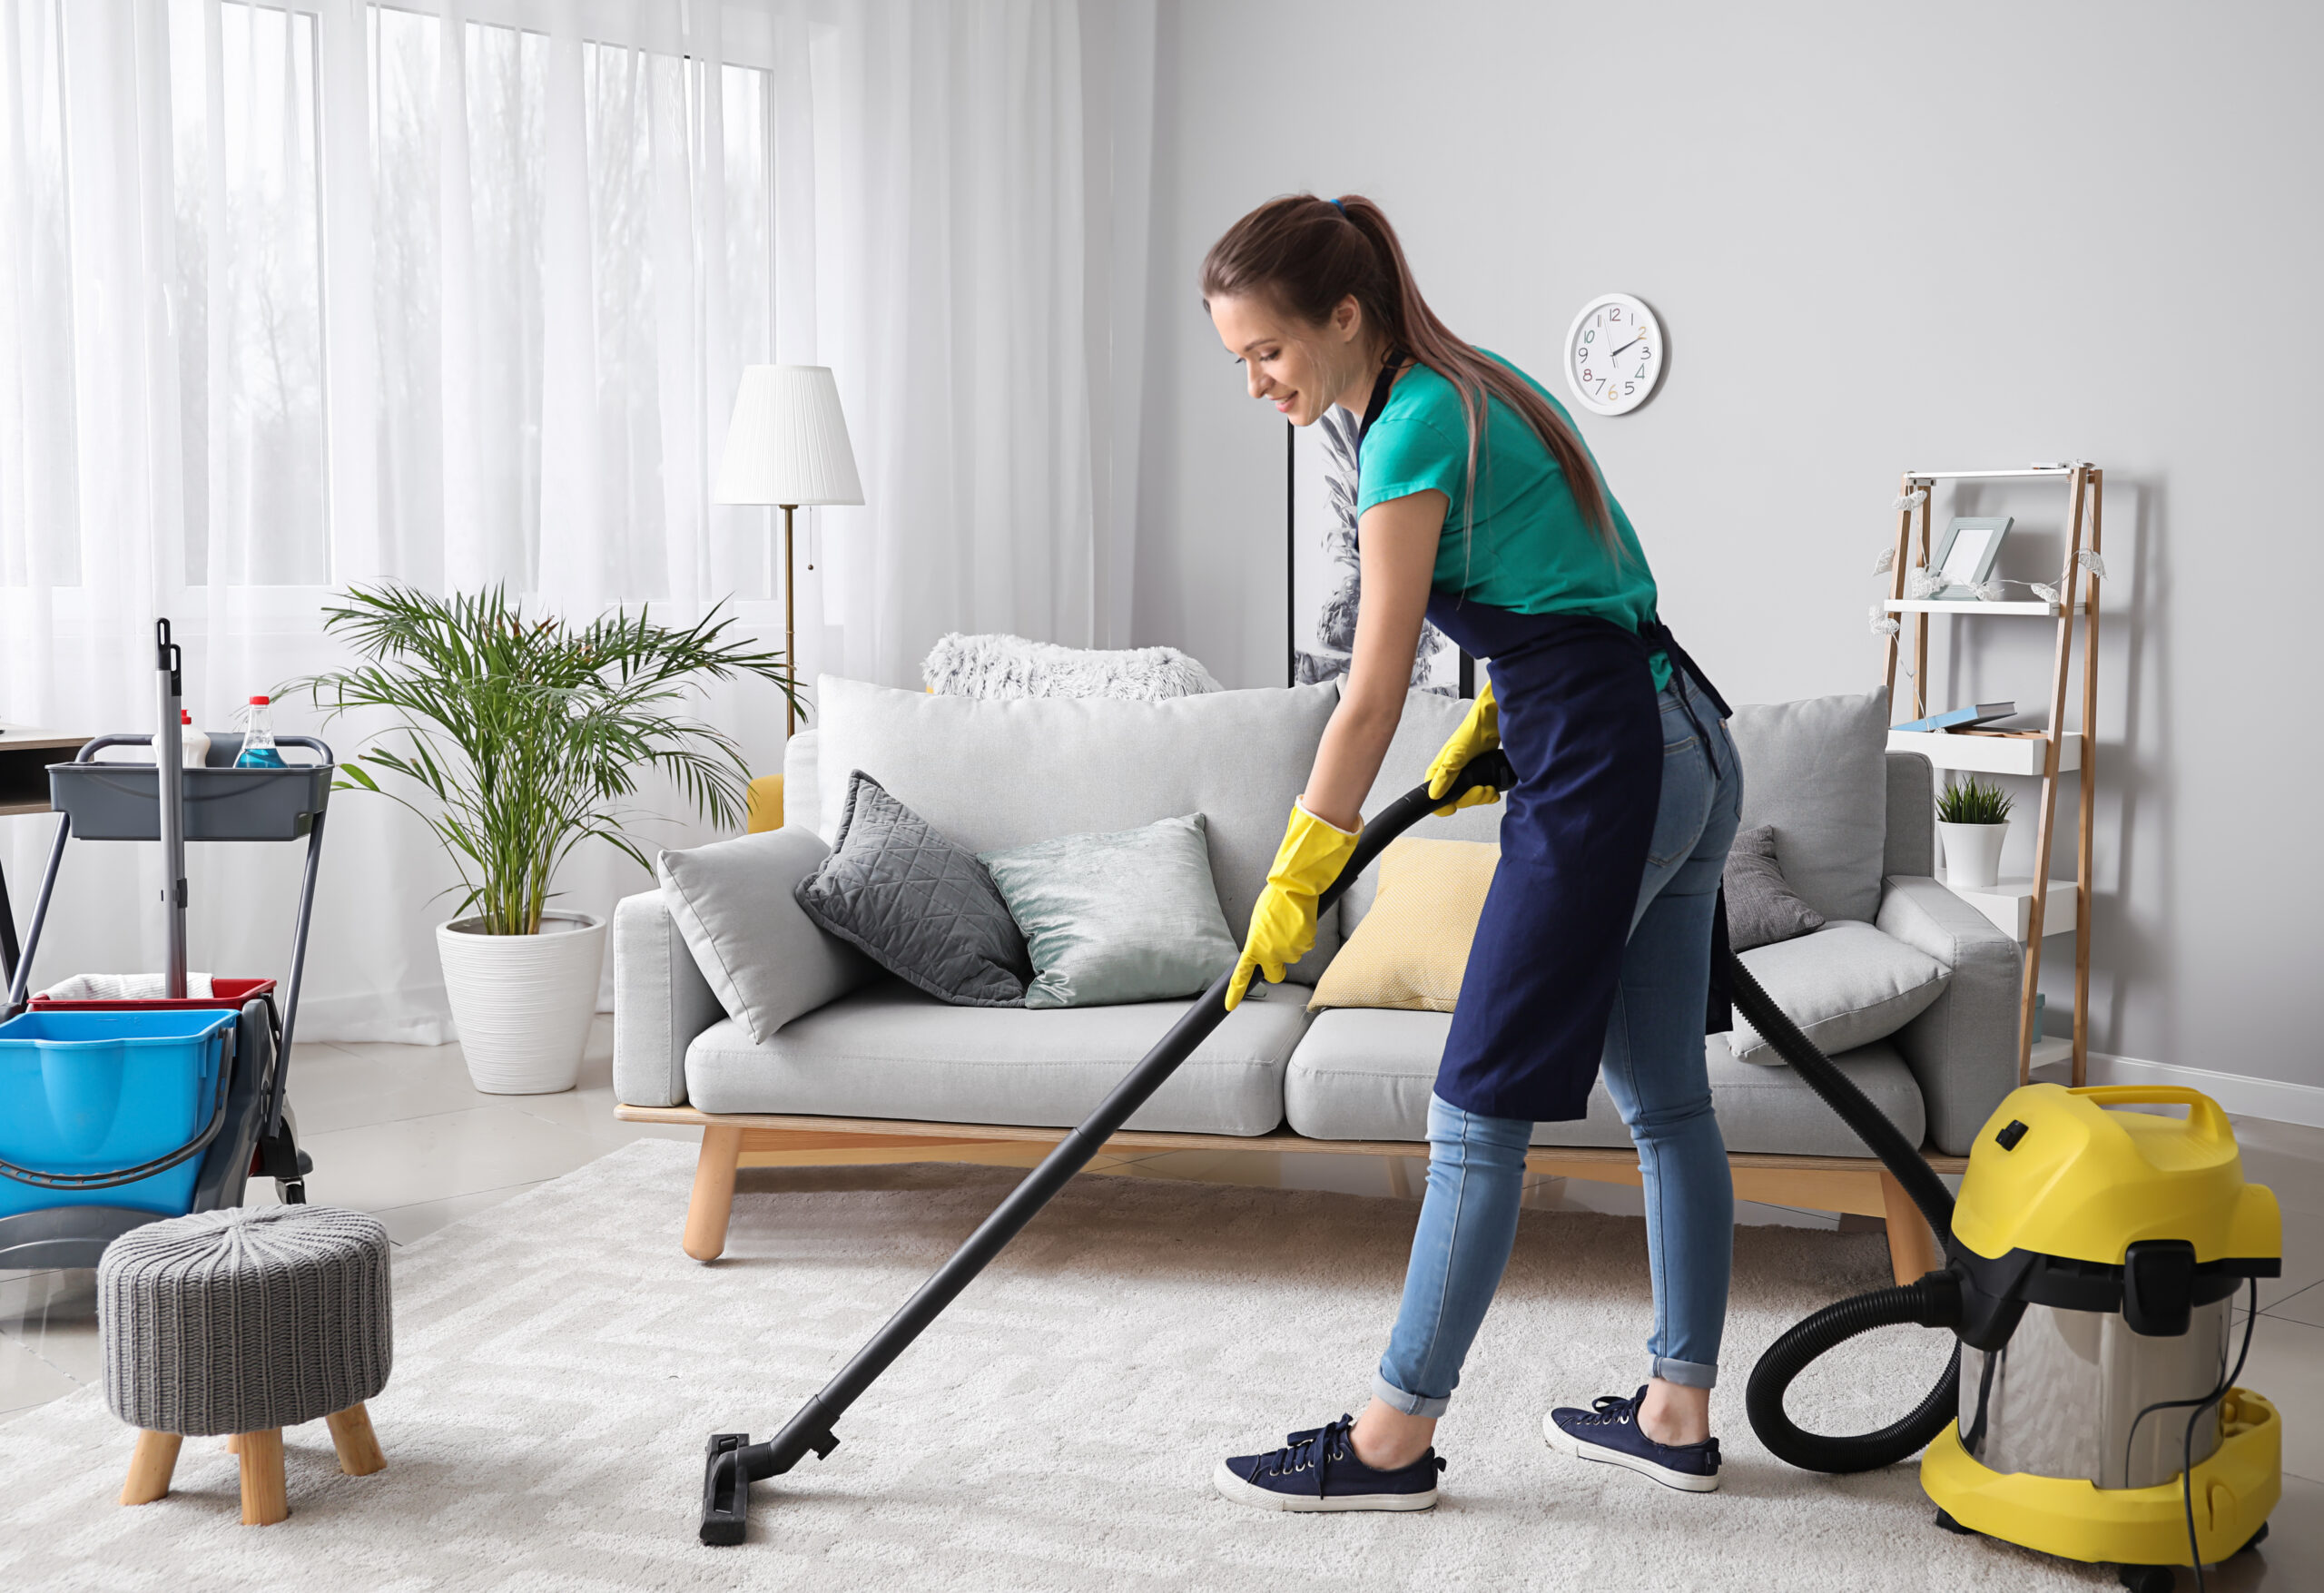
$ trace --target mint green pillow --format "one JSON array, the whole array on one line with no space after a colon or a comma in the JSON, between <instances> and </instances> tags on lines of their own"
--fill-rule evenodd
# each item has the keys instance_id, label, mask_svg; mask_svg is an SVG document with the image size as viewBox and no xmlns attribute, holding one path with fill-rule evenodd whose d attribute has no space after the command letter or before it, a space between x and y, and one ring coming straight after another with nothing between
<instances>
[{"instance_id":1,"label":"mint green pillow","mask_svg":"<svg viewBox=\"0 0 2324 1593\"><path fill-rule=\"evenodd\" d=\"M1030 1009L1096 1006L1193 997L1235 962L1239 951L1221 910L1210 869L1205 816L1196 813L1120 832L1068 836L979 855L1024 937L1036 976L1027 987L1023 1004Z\"/></svg>"}]
</instances>

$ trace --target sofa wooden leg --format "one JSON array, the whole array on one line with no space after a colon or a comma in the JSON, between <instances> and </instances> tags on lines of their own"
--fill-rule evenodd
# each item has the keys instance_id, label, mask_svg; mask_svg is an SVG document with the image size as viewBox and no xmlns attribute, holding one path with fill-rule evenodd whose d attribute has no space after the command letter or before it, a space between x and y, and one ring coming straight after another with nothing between
<instances>
[{"instance_id":1,"label":"sofa wooden leg","mask_svg":"<svg viewBox=\"0 0 2324 1593\"><path fill-rule=\"evenodd\" d=\"M241 1433L240 1473L242 1525L271 1525L283 1520L288 1515L283 1450L280 1428Z\"/></svg>"},{"instance_id":2,"label":"sofa wooden leg","mask_svg":"<svg viewBox=\"0 0 2324 1593\"><path fill-rule=\"evenodd\" d=\"M385 1469L386 1462L363 1402L359 1401L325 1418L343 1474L352 1476L367 1476Z\"/></svg>"},{"instance_id":3,"label":"sofa wooden leg","mask_svg":"<svg viewBox=\"0 0 2324 1593\"><path fill-rule=\"evenodd\" d=\"M705 1126L682 1241L684 1253L699 1262L716 1260L724 1248L743 1133L740 1127L712 1126Z\"/></svg>"},{"instance_id":4,"label":"sofa wooden leg","mask_svg":"<svg viewBox=\"0 0 2324 1593\"><path fill-rule=\"evenodd\" d=\"M1943 1264L1935 1237L1923 1214L1895 1175L1884 1170L1879 1175L1885 1207L1889 1248L1895 1279L1899 1285L1909 1284Z\"/></svg>"},{"instance_id":5,"label":"sofa wooden leg","mask_svg":"<svg viewBox=\"0 0 2324 1593\"><path fill-rule=\"evenodd\" d=\"M141 1429L120 1502L125 1506L140 1505L159 1500L167 1494L182 1441L181 1434Z\"/></svg>"}]
</instances>

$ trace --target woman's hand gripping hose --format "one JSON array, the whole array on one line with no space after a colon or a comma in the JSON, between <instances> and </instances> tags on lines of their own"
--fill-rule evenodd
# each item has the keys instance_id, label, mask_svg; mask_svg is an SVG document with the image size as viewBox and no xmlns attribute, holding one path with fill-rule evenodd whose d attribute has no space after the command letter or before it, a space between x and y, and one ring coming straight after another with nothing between
<instances>
[{"instance_id":1,"label":"woman's hand gripping hose","mask_svg":"<svg viewBox=\"0 0 2324 1593\"><path fill-rule=\"evenodd\" d=\"M1473 758L1499 747L1498 710L1489 680L1482 683L1467 717L1441 750L1428 770L1429 795L1441 798L1450 792L1462 771ZM1460 795L1456 800L1435 811L1440 815L1448 815L1460 807L1499 801L1500 789L1491 782L1479 782Z\"/></svg>"},{"instance_id":2,"label":"woman's hand gripping hose","mask_svg":"<svg viewBox=\"0 0 2324 1593\"><path fill-rule=\"evenodd\" d=\"M1312 949L1315 936L1318 898L1334 882L1358 845L1362 831L1345 831L1317 818L1295 802L1284 839L1253 911L1241 955L1224 1000L1230 1012L1242 1001L1256 970L1269 982L1281 983L1288 968Z\"/></svg>"}]
</instances>

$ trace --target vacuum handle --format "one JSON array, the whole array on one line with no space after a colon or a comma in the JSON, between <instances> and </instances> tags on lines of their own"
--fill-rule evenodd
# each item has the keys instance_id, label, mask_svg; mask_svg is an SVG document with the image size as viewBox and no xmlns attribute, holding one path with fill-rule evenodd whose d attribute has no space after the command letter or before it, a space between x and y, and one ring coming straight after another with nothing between
<instances>
[{"instance_id":1,"label":"vacuum handle","mask_svg":"<svg viewBox=\"0 0 2324 1593\"><path fill-rule=\"evenodd\" d=\"M1469 760L1443 796L1431 796L1426 782L1403 794L1365 824L1358 842L1334 880L1319 896L1316 908L1319 914L1333 908L1383 851L1421 821L1474 789L1488 786L1500 792L1516 784L1516 776L1504 751L1495 747Z\"/></svg>"},{"instance_id":2,"label":"vacuum handle","mask_svg":"<svg viewBox=\"0 0 2324 1593\"><path fill-rule=\"evenodd\" d=\"M2188 1122L2191 1131L2214 1143L2230 1138L2232 1130L2223 1111L2211 1096L2191 1087L2156 1085L2125 1085L2076 1087L2068 1092L2103 1106L2145 1104L2161 1105L2184 1105L2189 1108Z\"/></svg>"}]
</instances>

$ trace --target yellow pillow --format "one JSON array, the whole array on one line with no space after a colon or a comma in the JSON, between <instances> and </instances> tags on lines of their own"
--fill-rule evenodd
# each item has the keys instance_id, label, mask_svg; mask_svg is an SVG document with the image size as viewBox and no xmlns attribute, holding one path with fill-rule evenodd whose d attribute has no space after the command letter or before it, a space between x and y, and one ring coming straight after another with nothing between
<instances>
[{"instance_id":1,"label":"yellow pillow","mask_svg":"<svg viewBox=\"0 0 2324 1593\"><path fill-rule=\"evenodd\" d=\"M1497 843L1407 837L1395 841L1379 858L1380 881L1374 904L1320 978L1307 1009L1364 1008L1445 1012L1453 1011L1483 904L1500 855Z\"/></svg>"}]
</instances>

